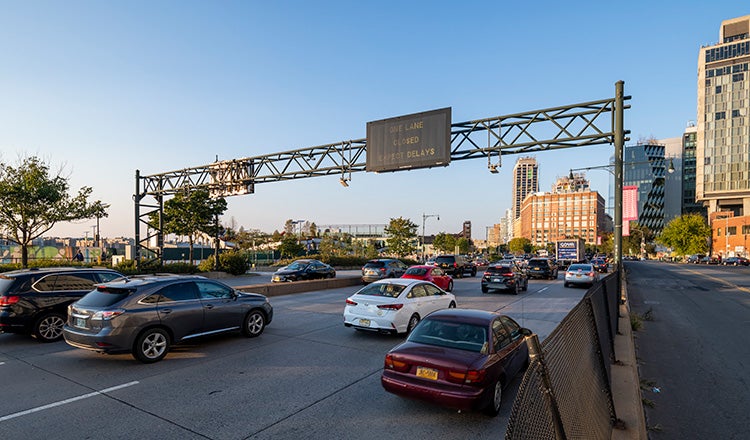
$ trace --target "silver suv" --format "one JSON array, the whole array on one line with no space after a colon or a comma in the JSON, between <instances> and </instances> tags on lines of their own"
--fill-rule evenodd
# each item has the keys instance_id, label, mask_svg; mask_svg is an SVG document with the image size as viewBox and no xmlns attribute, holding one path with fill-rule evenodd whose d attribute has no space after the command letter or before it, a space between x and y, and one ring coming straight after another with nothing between
<instances>
[{"instance_id":1,"label":"silver suv","mask_svg":"<svg viewBox=\"0 0 750 440\"><path fill-rule=\"evenodd\" d=\"M222 283L199 276L183 276L169 275L127 278L102 285L68 307L68 320L63 329L63 334L67 343L75 347L106 353L131 352L134 357L144 363L158 362L167 354L171 345L200 336L238 330L247 337L258 337L273 318L273 310L265 295L240 292Z\"/></svg>"},{"instance_id":2,"label":"silver suv","mask_svg":"<svg viewBox=\"0 0 750 440\"><path fill-rule=\"evenodd\" d=\"M367 283L379 280L385 278L400 278L409 267L398 259L375 259L367 262L362 268L362 279L363 283Z\"/></svg>"}]
</instances>

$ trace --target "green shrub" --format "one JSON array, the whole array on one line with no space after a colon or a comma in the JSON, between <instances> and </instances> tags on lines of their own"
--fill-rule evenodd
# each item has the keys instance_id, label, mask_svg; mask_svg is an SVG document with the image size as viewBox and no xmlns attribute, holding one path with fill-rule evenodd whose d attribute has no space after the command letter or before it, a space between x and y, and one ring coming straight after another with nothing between
<instances>
[{"instance_id":1,"label":"green shrub","mask_svg":"<svg viewBox=\"0 0 750 440\"><path fill-rule=\"evenodd\" d=\"M220 254L219 259L220 265L223 270L235 276L245 274L248 268L248 262L247 258L243 253L237 252L227 252Z\"/></svg>"}]
</instances>

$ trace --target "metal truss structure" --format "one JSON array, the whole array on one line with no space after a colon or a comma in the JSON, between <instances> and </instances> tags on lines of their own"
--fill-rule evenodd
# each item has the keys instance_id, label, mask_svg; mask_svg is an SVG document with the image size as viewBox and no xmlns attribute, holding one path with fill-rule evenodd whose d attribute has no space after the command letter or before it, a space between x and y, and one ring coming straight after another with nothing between
<instances>
[{"instance_id":1,"label":"metal truss structure","mask_svg":"<svg viewBox=\"0 0 750 440\"><path fill-rule=\"evenodd\" d=\"M215 162L207 165L145 176L136 171L135 216L136 264L143 258L161 258L163 246L162 228L149 228L148 221L153 212L162 212L164 198L180 192L202 189L217 197L253 193L256 184L331 175L338 175L345 186L351 178L351 173L366 171L366 139L359 139L259 156ZM631 99L622 95L622 82L617 82L616 97L594 101L451 124L451 161L485 158L490 172L497 173L503 155L528 153L567 148L611 144L624 141L627 131L617 124L616 112L626 108L623 101ZM148 233L141 237L140 228L143 223ZM153 203L143 203L148 196L154 199ZM156 238L156 245L148 245Z\"/></svg>"}]
</instances>

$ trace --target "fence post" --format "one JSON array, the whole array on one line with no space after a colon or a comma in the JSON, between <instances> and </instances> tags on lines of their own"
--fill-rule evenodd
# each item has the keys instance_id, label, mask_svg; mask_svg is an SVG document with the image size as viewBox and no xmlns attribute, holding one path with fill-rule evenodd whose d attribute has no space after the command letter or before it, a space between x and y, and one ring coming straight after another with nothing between
<instances>
[{"instance_id":1,"label":"fence post","mask_svg":"<svg viewBox=\"0 0 750 440\"><path fill-rule=\"evenodd\" d=\"M532 361L537 360L542 368L540 368L544 389L544 393L547 397L553 418L553 423L556 435L556 439L565 440L567 439L562 419L554 392L546 363L544 357L542 348L536 332L527 339L527 343L529 347L529 354Z\"/></svg>"}]
</instances>

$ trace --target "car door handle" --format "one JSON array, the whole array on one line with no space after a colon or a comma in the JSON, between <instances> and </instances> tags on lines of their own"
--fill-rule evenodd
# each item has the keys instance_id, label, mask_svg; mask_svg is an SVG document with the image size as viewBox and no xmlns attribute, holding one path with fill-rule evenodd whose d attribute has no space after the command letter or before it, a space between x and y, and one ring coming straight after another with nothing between
<instances>
[{"instance_id":1,"label":"car door handle","mask_svg":"<svg viewBox=\"0 0 750 440\"><path fill-rule=\"evenodd\" d=\"M211 309L215 307L211 304L206 304L204 307L208 309Z\"/></svg>"},{"instance_id":2,"label":"car door handle","mask_svg":"<svg viewBox=\"0 0 750 440\"><path fill-rule=\"evenodd\" d=\"M173 311L170 309L159 309L160 313L167 314L171 313Z\"/></svg>"}]
</instances>

